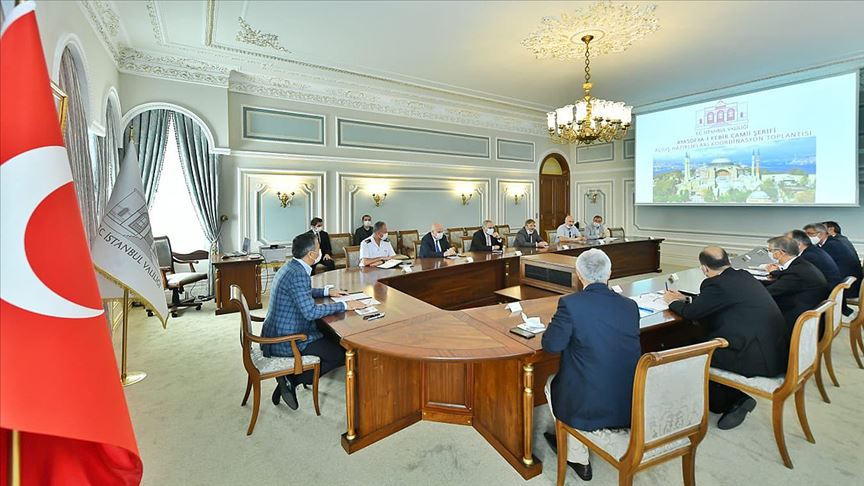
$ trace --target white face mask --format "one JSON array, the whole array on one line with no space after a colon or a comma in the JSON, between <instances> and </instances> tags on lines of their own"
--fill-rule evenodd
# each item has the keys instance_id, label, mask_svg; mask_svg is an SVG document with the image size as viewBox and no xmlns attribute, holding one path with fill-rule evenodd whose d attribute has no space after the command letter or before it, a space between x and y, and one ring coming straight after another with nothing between
<instances>
[{"instance_id":1,"label":"white face mask","mask_svg":"<svg viewBox=\"0 0 864 486\"><path fill-rule=\"evenodd\" d=\"M381 240L384 241L389 241L388 234L389 233L385 233L381 236Z\"/></svg>"},{"instance_id":2,"label":"white face mask","mask_svg":"<svg viewBox=\"0 0 864 486\"><path fill-rule=\"evenodd\" d=\"M318 233L323 229L323 227L315 226L312 227L313 232Z\"/></svg>"},{"instance_id":3,"label":"white face mask","mask_svg":"<svg viewBox=\"0 0 864 486\"><path fill-rule=\"evenodd\" d=\"M601 223L595 222L594 221L593 225L595 228L599 228L601 225Z\"/></svg>"},{"instance_id":4,"label":"white face mask","mask_svg":"<svg viewBox=\"0 0 864 486\"><path fill-rule=\"evenodd\" d=\"M535 230L531 229L526 228L526 233L530 235L534 233L534 231Z\"/></svg>"},{"instance_id":5,"label":"white face mask","mask_svg":"<svg viewBox=\"0 0 864 486\"><path fill-rule=\"evenodd\" d=\"M443 237L443 233L432 233L432 235L433 239L437 240L441 240Z\"/></svg>"},{"instance_id":6,"label":"white face mask","mask_svg":"<svg viewBox=\"0 0 864 486\"><path fill-rule=\"evenodd\" d=\"M816 245L818 245L820 241L820 238L817 236L809 236L809 237L811 244Z\"/></svg>"},{"instance_id":7,"label":"white face mask","mask_svg":"<svg viewBox=\"0 0 864 486\"><path fill-rule=\"evenodd\" d=\"M486 228L485 232L487 232L485 233L491 236L494 232L494 228Z\"/></svg>"},{"instance_id":8,"label":"white face mask","mask_svg":"<svg viewBox=\"0 0 864 486\"><path fill-rule=\"evenodd\" d=\"M323 252L319 249L315 260L313 264L314 265L320 262L322 258L323 254Z\"/></svg>"},{"instance_id":9,"label":"white face mask","mask_svg":"<svg viewBox=\"0 0 864 486\"><path fill-rule=\"evenodd\" d=\"M365 228L369 228L373 225L372 224L371 220L364 220L363 223L363 227Z\"/></svg>"},{"instance_id":10,"label":"white face mask","mask_svg":"<svg viewBox=\"0 0 864 486\"><path fill-rule=\"evenodd\" d=\"M566 223L566 225L568 228L572 228L574 225L575 224L571 222L567 222L569 223Z\"/></svg>"}]
</instances>

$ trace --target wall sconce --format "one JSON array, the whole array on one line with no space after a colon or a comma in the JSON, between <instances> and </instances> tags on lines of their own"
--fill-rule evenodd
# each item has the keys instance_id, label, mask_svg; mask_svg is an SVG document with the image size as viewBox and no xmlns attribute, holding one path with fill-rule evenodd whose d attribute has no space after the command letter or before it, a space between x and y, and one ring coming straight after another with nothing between
<instances>
[{"instance_id":1,"label":"wall sconce","mask_svg":"<svg viewBox=\"0 0 864 486\"><path fill-rule=\"evenodd\" d=\"M473 198L473 193L463 193L461 194L462 204L463 206L468 205L469 201Z\"/></svg>"},{"instance_id":2,"label":"wall sconce","mask_svg":"<svg viewBox=\"0 0 864 486\"><path fill-rule=\"evenodd\" d=\"M600 194L600 191L596 190L591 190L585 194L585 196L592 204L596 204L598 198Z\"/></svg>"},{"instance_id":3,"label":"wall sconce","mask_svg":"<svg viewBox=\"0 0 864 486\"><path fill-rule=\"evenodd\" d=\"M380 207L381 203L386 199L387 195L387 193L379 194L375 193L371 195L376 207Z\"/></svg>"},{"instance_id":4,"label":"wall sconce","mask_svg":"<svg viewBox=\"0 0 864 486\"><path fill-rule=\"evenodd\" d=\"M284 192L277 192L276 195L280 202L282 208L286 208L290 206L296 193L292 192L290 193Z\"/></svg>"},{"instance_id":5,"label":"wall sconce","mask_svg":"<svg viewBox=\"0 0 864 486\"><path fill-rule=\"evenodd\" d=\"M517 205L519 204L520 200L524 199L525 195L526 194L514 194L514 204Z\"/></svg>"}]
</instances>

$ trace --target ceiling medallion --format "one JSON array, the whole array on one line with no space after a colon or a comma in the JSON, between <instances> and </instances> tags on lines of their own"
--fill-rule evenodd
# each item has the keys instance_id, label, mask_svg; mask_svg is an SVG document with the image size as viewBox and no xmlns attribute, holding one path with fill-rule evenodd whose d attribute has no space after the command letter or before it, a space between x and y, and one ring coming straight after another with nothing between
<instances>
[{"instance_id":1,"label":"ceiling medallion","mask_svg":"<svg viewBox=\"0 0 864 486\"><path fill-rule=\"evenodd\" d=\"M241 27L236 36L236 41L264 48L270 48L285 52L290 52L280 44L278 34L266 33L252 27L241 17L237 17Z\"/></svg>"},{"instance_id":2,"label":"ceiling medallion","mask_svg":"<svg viewBox=\"0 0 864 486\"><path fill-rule=\"evenodd\" d=\"M581 39L587 35L592 35L591 50L594 55L623 52L636 41L655 31L660 27L654 11L656 6L649 3L628 3L607 1L596 3L569 13L564 13L557 17L547 16L542 19L540 28L523 40L521 44L528 49L539 59L579 60L584 57L587 46Z\"/></svg>"}]
</instances>

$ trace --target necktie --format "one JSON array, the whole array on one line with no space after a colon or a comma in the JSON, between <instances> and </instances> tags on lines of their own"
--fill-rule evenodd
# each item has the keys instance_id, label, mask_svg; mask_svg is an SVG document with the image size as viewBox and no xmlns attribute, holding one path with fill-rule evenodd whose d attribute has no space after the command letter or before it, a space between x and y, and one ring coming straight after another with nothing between
<instances>
[{"instance_id":1,"label":"necktie","mask_svg":"<svg viewBox=\"0 0 864 486\"><path fill-rule=\"evenodd\" d=\"M487 246L491 246L491 238L487 233L486 235L486 240Z\"/></svg>"},{"instance_id":2,"label":"necktie","mask_svg":"<svg viewBox=\"0 0 864 486\"><path fill-rule=\"evenodd\" d=\"M440 243L439 240L435 240L436 252L440 253L441 251Z\"/></svg>"}]
</instances>

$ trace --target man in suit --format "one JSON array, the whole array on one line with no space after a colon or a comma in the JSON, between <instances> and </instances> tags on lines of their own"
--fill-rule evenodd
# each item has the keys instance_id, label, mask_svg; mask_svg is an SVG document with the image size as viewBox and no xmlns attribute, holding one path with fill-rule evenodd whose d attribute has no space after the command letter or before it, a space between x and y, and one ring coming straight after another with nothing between
<instances>
[{"instance_id":1,"label":"man in suit","mask_svg":"<svg viewBox=\"0 0 864 486\"><path fill-rule=\"evenodd\" d=\"M295 334L305 334L307 339L296 344L303 355L312 355L320 357L320 375L344 364L344 351L335 339L329 339L317 328L315 321L329 315L364 307L356 301L337 303L314 304L314 298L347 294L332 288L328 290L311 287L312 266L321 259L323 253L315 235L309 232L294 237L292 244L293 259L281 267L274 278L268 310L262 329L262 337L278 337ZM272 402L278 406L280 396L293 411L298 408L295 387L300 384L312 384L313 371L307 371L300 375L292 375L277 378L277 388L273 391ZM265 357L293 357L290 342L275 344L262 344L261 348Z\"/></svg>"},{"instance_id":2,"label":"man in suit","mask_svg":"<svg viewBox=\"0 0 864 486\"><path fill-rule=\"evenodd\" d=\"M528 219L523 227L518 231L513 245L518 248L547 248L548 244L536 230L536 222L532 219Z\"/></svg>"},{"instance_id":3,"label":"man in suit","mask_svg":"<svg viewBox=\"0 0 864 486\"><path fill-rule=\"evenodd\" d=\"M553 416L571 427L585 431L612 428L625 428L630 426L633 381L637 363L641 355L639 331L639 312L635 301L619 295L608 287L608 280L611 274L611 261L605 253L598 249L591 249L579 255L576 262L577 275L584 290L560 298L556 312L542 338L543 350L550 353L561 353L559 372L547 380L545 391ZM592 477L588 449L573 437L568 442L568 463L584 481ZM552 448L556 449L555 434L545 433L545 437Z\"/></svg>"},{"instance_id":4,"label":"man in suit","mask_svg":"<svg viewBox=\"0 0 864 486\"><path fill-rule=\"evenodd\" d=\"M485 220L482 228L474 233L471 244L470 251L499 251L503 249L504 242L503 240L495 229L494 221L489 220Z\"/></svg>"},{"instance_id":5,"label":"man in suit","mask_svg":"<svg viewBox=\"0 0 864 486\"><path fill-rule=\"evenodd\" d=\"M840 276L840 271L835 262L824 250L812 242L811 238L803 230L792 230L785 235L795 240L798 245L800 257L808 261L819 269L825 277L830 289L833 288L844 279ZM767 269L771 271L779 269L778 264L770 264Z\"/></svg>"},{"instance_id":6,"label":"man in suit","mask_svg":"<svg viewBox=\"0 0 864 486\"><path fill-rule=\"evenodd\" d=\"M771 258L778 263L778 268L769 274L770 279L766 282L768 291L772 296L783 314L787 327L787 336L791 337L795 322L801 313L816 307L827 298L830 290L827 281L821 271L808 261L799 257L799 251L797 242L789 237L780 236L768 239L768 250Z\"/></svg>"},{"instance_id":7,"label":"man in suit","mask_svg":"<svg viewBox=\"0 0 864 486\"><path fill-rule=\"evenodd\" d=\"M353 245L361 245L362 241L372 236L373 232L373 227L371 215L365 214L362 217L362 224L360 227L356 228L353 237Z\"/></svg>"},{"instance_id":8,"label":"man in suit","mask_svg":"<svg viewBox=\"0 0 864 486\"><path fill-rule=\"evenodd\" d=\"M433 223L430 229L430 232L422 237L418 256L421 258L445 257L455 255L456 251L451 245L444 233L443 225L439 223Z\"/></svg>"},{"instance_id":9,"label":"man in suit","mask_svg":"<svg viewBox=\"0 0 864 486\"><path fill-rule=\"evenodd\" d=\"M821 223L815 223L804 226L804 231L810 236L818 239L818 244L835 262L840 272L841 279L845 279L848 275L857 278L851 288L846 291L845 297L850 298L854 298L858 296L862 278L862 266L856 252L848 247L840 240L835 237L830 236L825 225Z\"/></svg>"},{"instance_id":10,"label":"man in suit","mask_svg":"<svg viewBox=\"0 0 864 486\"><path fill-rule=\"evenodd\" d=\"M603 224L603 218L599 215L595 215L591 224L588 225L585 230L585 237L590 240L600 239L604 238L606 234L606 230Z\"/></svg>"},{"instance_id":11,"label":"man in suit","mask_svg":"<svg viewBox=\"0 0 864 486\"><path fill-rule=\"evenodd\" d=\"M320 261L312 265L314 275L318 265L324 266L327 271L335 270L335 263L332 257L332 248L328 232L323 230L323 218L316 217L311 220L310 224L311 230L307 233L314 235L319 241L322 257Z\"/></svg>"},{"instance_id":12,"label":"man in suit","mask_svg":"<svg viewBox=\"0 0 864 486\"><path fill-rule=\"evenodd\" d=\"M585 241L585 237L581 235L578 226L576 225L574 217L571 215L567 215L563 224L558 227L556 231L557 243L564 244L580 242Z\"/></svg>"},{"instance_id":13,"label":"man in suit","mask_svg":"<svg viewBox=\"0 0 864 486\"><path fill-rule=\"evenodd\" d=\"M676 291L666 291L664 298L669 304L669 308L687 320L697 321L707 329L707 339L720 337L729 341L729 347L715 350L712 360L712 366L749 377L758 376L774 377L784 373L787 367L789 342L784 318L779 308L764 286L747 271L732 268L726 251L718 247L706 247L699 255L700 267L706 278L701 284L700 293L689 302L684 295ZM722 414L718 422L718 428L726 430L737 427L756 406L755 400L742 392L728 386L709 382L709 408L712 412Z\"/></svg>"},{"instance_id":14,"label":"man in suit","mask_svg":"<svg viewBox=\"0 0 864 486\"><path fill-rule=\"evenodd\" d=\"M843 245L850 249L852 253L858 253L854 246L848 238L844 235L842 235L841 228L837 222L833 221L827 221L822 224L824 224L830 237L832 237L844 244Z\"/></svg>"}]
</instances>

